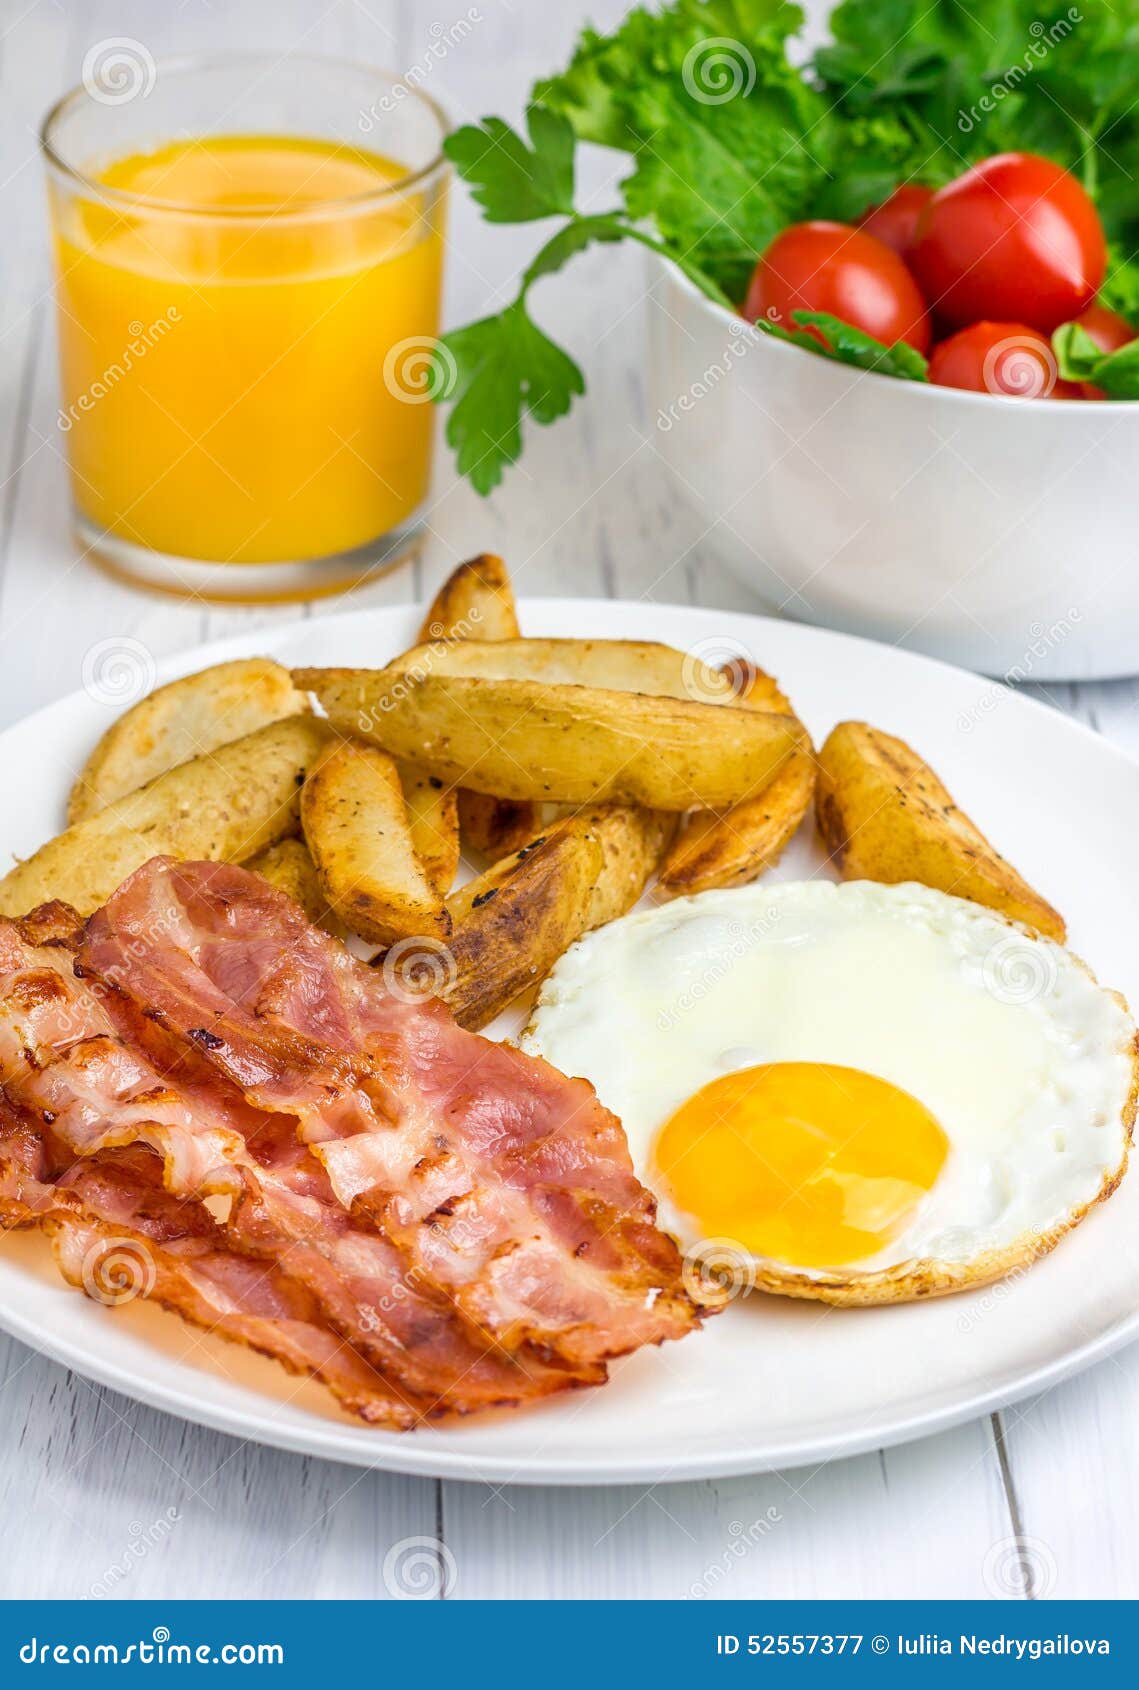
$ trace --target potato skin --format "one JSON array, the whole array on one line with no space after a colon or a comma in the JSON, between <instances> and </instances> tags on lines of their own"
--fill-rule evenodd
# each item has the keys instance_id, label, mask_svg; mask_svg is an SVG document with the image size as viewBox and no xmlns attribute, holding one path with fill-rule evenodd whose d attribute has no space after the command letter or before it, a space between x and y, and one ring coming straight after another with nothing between
<instances>
[{"instance_id":1,"label":"potato skin","mask_svg":"<svg viewBox=\"0 0 1139 1690\"><path fill-rule=\"evenodd\" d=\"M307 701L294 687L288 670L270 659L252 658L218 664L154 690L116 720L99 741L76 780L69 797L67 819L70 826L153 779L158 775L196 756L202 756L275 721L307 712Z\"/></svg>"},{"instance_id":2,"label":"potato skin","mask_svg":"<svg viewBox=\"0 0 1139 1690\"><path fill-rule=\"evenodd\" d=\"M161 774L140 789L114 801L45 844L0 881L0 914L17 915L53 898L65 900L86 915L101 905L127 876L153 856L242 862L299 829L300 786L328 740L327 726L311 716L303 715L279 721Z\"/></svg>"},{"instance_id":3,"label":"potato skin","mask_svg":"<svg viewBox=\"0 0 1139 1690\"><path fill-rule=\"evenodd\" d=\"M412 934L446 938L452 925L442 900L415 853L410 821L397 766L391 756L358 741L346 740L330 746L310 770L301 795L300 813L304 835L322 888L331 907L350 930L375 943L386 944Z\"/></svg>"},{"instance_id":4,"label":"potato skin","mask_svg":"<svg viewBox=\"0 0 1139 1690\"><path fill-rule=\"evenodd\" d=\"M460 844L458 794L455 789L408 763L400 763L398 767L401 787L406 805L413 848L429 880L440 897L445 897L452 888L460 861Z\"/></svg>"},{"instance_id":5,"label":"potato skin","mask_svg":"<svg viewBox=\"0 0 1139 1690\"><path fill-rule=\"evenodd\" d=\"M707 810L694 812L673 845L661 869L659 888L664 896L688 895L711 889L747 884L775 865L801 825L815 795L815 760L813 748L804 728L803 743L763 791L720 814ZM749 707L793 714L792 707L772 676L751 665L731 665L725 671L735 684L742 702Z\"/></svg>"},{"instance_id":6,"label":"potato skin","mask_svg":"<svg viewBox=\"0 0 1139 1690\"><path fill-rule=\"evenodd\" d=\"M460 639L494 641L517 638L520 633L512 584L504 560L495 554L481 554L457 566L440 589L427 612L420 631L420 641ZM519 849L539 832L538 806L525 801L510 802L460 788L457 795L457 821L461 840L470 850L495 860Z\"/></svg>"},{"instance_id":7,"label":"potato skin","mask_svg":"<svg viewBox=\"0 0 1139 1690\"><path fill-rule=\"evenodd\" d=\"M698 811L688 822L663 865L659 884L662 892L671 897L748 884L777 863L806 816L815 793L815 769L812 754L798 750L762 792L718 817L711 811Z\"/></svg>"},{"instance_id":8,"label":"potato skin","mask_svg":"<svg viewBox=\"0 0 1139 1690\"><path fill-rule=\"evenodd\" d=\"M862 722L845 722L831 731L818 756L816 818L822 841L840 865L843 879L868 879L889 884L912 880L988 907L1063 944L1066 934L1065 921L1049 903L1031 888L960 809L938 777L906 743Z\"/></svg>"},{"instance_id":9,"label":"potato skin","mask_svg":"<svg viewBox=\"0 0 1139 1690\"><path fill-rule=\"evenodd\" d=\"M584 930L591 889L603 868L603 845L587 818L571 818L492 867L452 895L447 908L455 924L449 948L452 977L443 995L462 1026L475 1030L485 1026L522 993L538 985L565 950Z\"/></svg>"},{"instance_id":10,"label":"potato skin","mask_svg":"<svg viewBox=\"0 0 1139 1690\"><path fill-rule=\"evenodd\" d=\"M762 789L802 741L802 727L793 717L672 697L521 679L492 679L432 673L425 658L421 668L406 670L301 670L294 676L299 687L316 693L338 731L362 737L450 782L505 799L566 802L574 806L612 799L670 811L730 805Z\"/></svg>"}]
</instances>

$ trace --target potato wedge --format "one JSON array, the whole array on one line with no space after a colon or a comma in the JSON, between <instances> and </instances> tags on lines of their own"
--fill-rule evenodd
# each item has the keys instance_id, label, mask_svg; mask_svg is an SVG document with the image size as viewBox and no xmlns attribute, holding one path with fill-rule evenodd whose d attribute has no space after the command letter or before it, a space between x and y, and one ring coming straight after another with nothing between
<instances>
[{"instance_id":1,"label":"potato wedge","mask_svg":"<svg viewBox=\"0 0 1139 1690\"><path fill-rule=\"evenodd\" d=\"M815 775L814 754L804 730L805 748L796 751L764 791L719 815L712 811L700 810L692 814L661 868L659 888L667 896L687 895L710 889L745 884L775 865L804 819L814 795ZM742 702L748 707L791 712L791 705L772 676L756 668L733 666L732 674Z\"/></svg>"},{"instance_id":2,"label":"potato wedge","mask_svg":"<svg viewBox=\"0 0 1139 1690\"><path fill-rule=\"evenodd\" d=\"M458 810L458 794L454 788L410 764L401 763L397 766L407 810L413 848L431 883L440 897L445 897L453 886L460 860L460 840Z\"/></svg>"},{"instance_id":3,"label":"potato wedge","mask_svg":"<svg viewBox=\"0 0 1139 1690\"><path fill-rule=\"evenodd\" d=\"M462 1025L475 1030L486 1025L519 995L540 983L559 956L584 931L591 891L604 866L601 840L588 817L569 818L452 894L447 906L454 925L449 947L448 981L442 993Z\"/></svg>"},{"instance_id":4,"label":"potato wedge","mask_svg":"<svg viewBox=\"0 0 1139 1690\"><path fill-rule=\"evenodd\" d=\"M984 905L1063 943L1066 929L1063 919L1000 855L960 809L938 777L906 743L864 723L846 721L831 731L819 754L816 805L818 828L827 847L840 862L844 879L864 878L889 884L913 880L942 891Z\"/></svg>"},{"instance_id":5,"label":"potato wedge","mask_svg":"<svg viewBox=\"0 0 1139 1690\"><path fill-rule=\"evenodd\" d=\"M519 637L519 630L512 584L503 559L495 554L481 554L456 566L440 588L425 615L420 640L457 639L494 641Z\"/></svg>"},{"instance_id":6,"label":"potato wedge","mask_svg":"<svg viewBox=\"0 0 1139 1690\"><path fill-rule=\"evenodd\" d=\"M301 824L322 888L332 908L350 930L375 943L388 944L411 933L446 939L452 926L442 899L415 853L408 811L395 761L373 747L350 740L331 745L311 769L301 795Z\"/></svg>"},{"instance_id":7,"label":"potato wedge","mask_svg":"<svg viewBox=\"0 0 1139 1690\"><path fill-rule=\"evenodd\" d=\"M501 798L583 804L613 799L671 811L726 806L762 790L802 740L802 726L790 716L681 698L493 675L493 660L486 662L487 675L432 673L430 653L440 648L426 647L419 668L368 670L301 670L294 677L300 689L315 692L337 729L362 737L446 780ZM466 641L446 651L493 654L530 643L519 641L482 646Z\"/></svg>"},{"instance_id":8,"label":"potato wedge","mask_svg":"<svg viewBox=\"0 0 1139 1690\"><path fill-rule=\"evenodd\" d=\"M222 663L160 687L118 718L100 739L72 788L66 815L70 826L153 779L156 775L278 720L307 712L308 704L294 687L288 670L269 659L255 658Z\"/></svg>"},{"instance_id":9,"label":"potato wedge","mask_svg":"<svg viewBox=\"0 0 1139 1690\"><path fill-rule=\"evenodd\" d=\"M338 937L344 937L345 928L333 911L320 885L310 853L300 838L288 838L266 848L244 864L245 868L257 873L300 905L309 920Z\"/></svg>"},{"instance_id":10,"label":"potato wedge","mask_svg":"<svg viewBox=\"0 0 1139 1690\"><path fill-rule=\"evenodd\" d=\"M520 633L511 581L503 559L493 554L482 554L458 566L443 584L427 612L420 633L420 641L466 638L486 641L516 638ZM540 830L540 817L536 806L525 801L512 803L460 788L458 795L458 821L462 842L473 851L496 859L518 850Z\"/></svg>"},{"instance_id":11,"label":"potato wedge","mask_svg":"<svg viewBox=\"0 0 1139 1690\"><path fill-rule=\"evenodd\" d=\"M694 894L706 890L747 884L775 865L807 815L815 790L815 768L812 753L798 750L762 792L720 815L703 809L692 816L671 849L660 873L659 890L668 897Z\"/></svg>"},{"instance_id":12,"label":"potato wedge","mask_svg":"<svg viewBox=\"0 0 1139 1690\"><path fill-rule=\"evenodd\" d=\"M158 775L145 786L109 804L45 844L0 881L0 913L16 916L51 898L60 898L87 915L100 906L131 872L153 856L244 862L267 846L298 831L301 785L328 739L327 726L312 716L296 716L270 725Z\"/></svg>"},{"instance_id":13,"label":"potato wedge","mask_svg":"<svg viewBox=\"0 0 1139 1690\"><path fill-rule=\"evenodd\" d=\"M635 905L668 848L676 830L677 818L675 814L634 805L611 804L596 807L585 814L601 844L603 855L602 867L591 890L583 932L604 924L627 912Z\"/></svg>"},{"instance_id":14,"label":"potato wedge","mask_svg":"<svg viewBox=\"0 0 1139 1690\"><path fill-rule=\"evenodd\" d=\"M598 806L555 822L551 829L454 892L447 901L454 927L448 958L451 982L444 994L463 1024L476 1029L485 1025L518 996L539 983L559 956L582 934L630 909L637 900L675 828L675 816L634 806L613 804Z\"/></svg>"},{"instance_id":15,"label":"potato wedge","mask_svg":"<svg viewBox=\"0 0 1139 1690\"><path fill-rule=\"evenodd\" d=\"M658 642L556 638L513 638L489 642L435 640L410 649L386 666L391 670L417 677L423 674L494 680L530 680L552 685L569 685L632 692L712 704L739 704L738 680L730 670L710 666L694 656Z\"/></svg>"}]
</instances>

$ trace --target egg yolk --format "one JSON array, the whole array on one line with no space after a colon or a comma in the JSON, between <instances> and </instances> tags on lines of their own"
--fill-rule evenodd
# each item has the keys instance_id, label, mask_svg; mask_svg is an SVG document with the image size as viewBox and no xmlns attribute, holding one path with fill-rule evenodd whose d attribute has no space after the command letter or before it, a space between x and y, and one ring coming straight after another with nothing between
<instances>
[{"instance_id":1,"label":"egg yolk","mask_svg":"<svg viewBox=\"0 0 1139 1690\"><path fill-rule=\"evenodd\" d=\"M699 1224L705 1237L732 1238L754 1255L801 1266L828 1267L871 1255L895 1238L937 1178L947 1155L948 1139L935 1118L916 1098L877 1076L845 1066L808 1062L786 1062L750 1067L708 1083L685 1102L661 1129L654 1150L655 1166L675 1205Z\"/></svg>"}]
</instances>

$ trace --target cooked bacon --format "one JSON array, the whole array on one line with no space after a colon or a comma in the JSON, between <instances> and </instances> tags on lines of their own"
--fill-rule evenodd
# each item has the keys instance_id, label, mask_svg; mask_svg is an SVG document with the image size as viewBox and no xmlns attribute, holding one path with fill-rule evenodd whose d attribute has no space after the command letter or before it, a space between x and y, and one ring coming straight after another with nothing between
<instances>
[{"instance_id":1,"label":"cooked bacon","mask_svg":"<svg viewBox=\"0 0 1139 1690\"><path fill-rule=\"evenodd\" d=\"M401 1398L407 1423L445 1409L460 1412L521 1401L603 1378L598 1369L581 1368L576 1378L532 1355L507 1356L475 1336L445 1301L417 1284L402 1254L375 1227L353 1220L336 1199L322 1165L298 1142L293 1119L256 1112L190 1049L148 1024L113 987L76 978L66 937L50 948L28 945L26 925L0 921L0 1075L11 1097L44 1120L73 1156L87 1157L135 1143L149 1146L163 1158L167 1188L181 1198L223 1193L234 1199L226 1228L228 1245L249 1256L276 1261L320 1306L323 1319L389 1381L389 1392Z\"/></svg>"},{"instance_id":2,"label":"cooked bacon","mask_svg":"<svg viewBox=\"0 0 1139 1690\"><path fill-rule=\"evenodd\" d=\"M317 1299L275 1264L249 1260L226 1248L225 1235L204 1204L173 1197L163 1187L160 1160L142 1148L108 1153L75 1164L57 1180L57 1200L43 1222L64 1278L98 1300L127 1301L139 1295L177 1312L195 1325L278 1360L292 1374L321 1380L345 1409L374 1424L403 1428L414 1423L406 1405L351 1347L325 1324Z\"/></svg>"},{"instance_id":3,"label":"cooked bacon","mask_svg":"<svg viewBox=\"0 0 1139 1690\"><path fill-rule=\"evenodd\" d=\"M133 875L90 922L81 952L83 967L115 985L195 1047L260 1110L295 1118L342 1204L373 1220L404 1253L420 1285L434 1285L495 1341L516 1351L528 1344L575 1369L690 1330L704 1311L687 1289L677 1248L654 1224L655 1205L634 1175L621 1127L585 1081L567 1079L541 1061L459 1029L443 1006L390 993L380 975L308 923L297 906L257 877L232 866L153 860Z\"/></svg>"}]
</instances>

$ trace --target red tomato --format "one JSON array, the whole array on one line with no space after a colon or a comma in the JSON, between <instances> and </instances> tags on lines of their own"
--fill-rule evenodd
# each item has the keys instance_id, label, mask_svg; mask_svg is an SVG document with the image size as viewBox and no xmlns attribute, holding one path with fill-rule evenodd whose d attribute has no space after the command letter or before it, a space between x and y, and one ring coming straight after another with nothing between
<instances>
[{"instance_id":1,"label":"red tomato","mask_svg":"<svg viewBox=\"0 0 1139 1690\"><path fill-rule=\"evenodd\" d=\"M830 313L888 345L903 340L924 354L931 340L930 320L916 283L899 256L874 237L850 226L826 221L812 221L790 226L775 237L755 267L748 292L744 315L751 321L761 317L793 329L792 312L798 309Z\"/></svg>"},{"instance_id":2,"label":"red tomato","mask_svg":"<svg viewBox=\"0 0 1139 1690\"><path fill-rule=\"evenodd\" d=\"M907 183L899 186L886 200L870 209L857 220L857 226L883 243L900 256L904 256L914 237L919 217L935 194L933 188Z\"/></svg>"},{"instance_id":3,"label":"red tomato","mask_svg":"<svg viewBox=\"0 0 1139 1690\"><path fill-rule=\"evenodd\" d=\"M1023 322L1045 333L1076 316L1090 304L1105 274L1106 245L1096 208L1073 176L1048 160L1031 154L1007 153L985 160L937 192L922 214L907 259L933 311L953 327L984 319Z\"/></svg>"},{"instance_id":4,"label":"red tomato","mask_svg":"<svg viewBox=\"0 0 1139 1690\"><path fill-rule=\"evenodd\" d=\"M1136 338L1136 330L1116 313L1102 306L1092 305L1075 320L1085 331L1100 350L1105 353L1115 350ZM1080 383L1083 397L1093 399L1102 399L1106 397L1105 392L1093 383Z\"/></svg>"},{"instance_id":5,"label":"red tomato","mask_svg":"<svg viewBox=\"0 0 1139 1690\"><path fill-rule=\"evenodd\" d=\"M1047 337L1024 323L983 321L965 328L935 346L930 357L929 380L935 384L989 394L1027 398L1078 399L1080 386L1057 379L1056 361Z\"/></svg>"}]
</instances>

